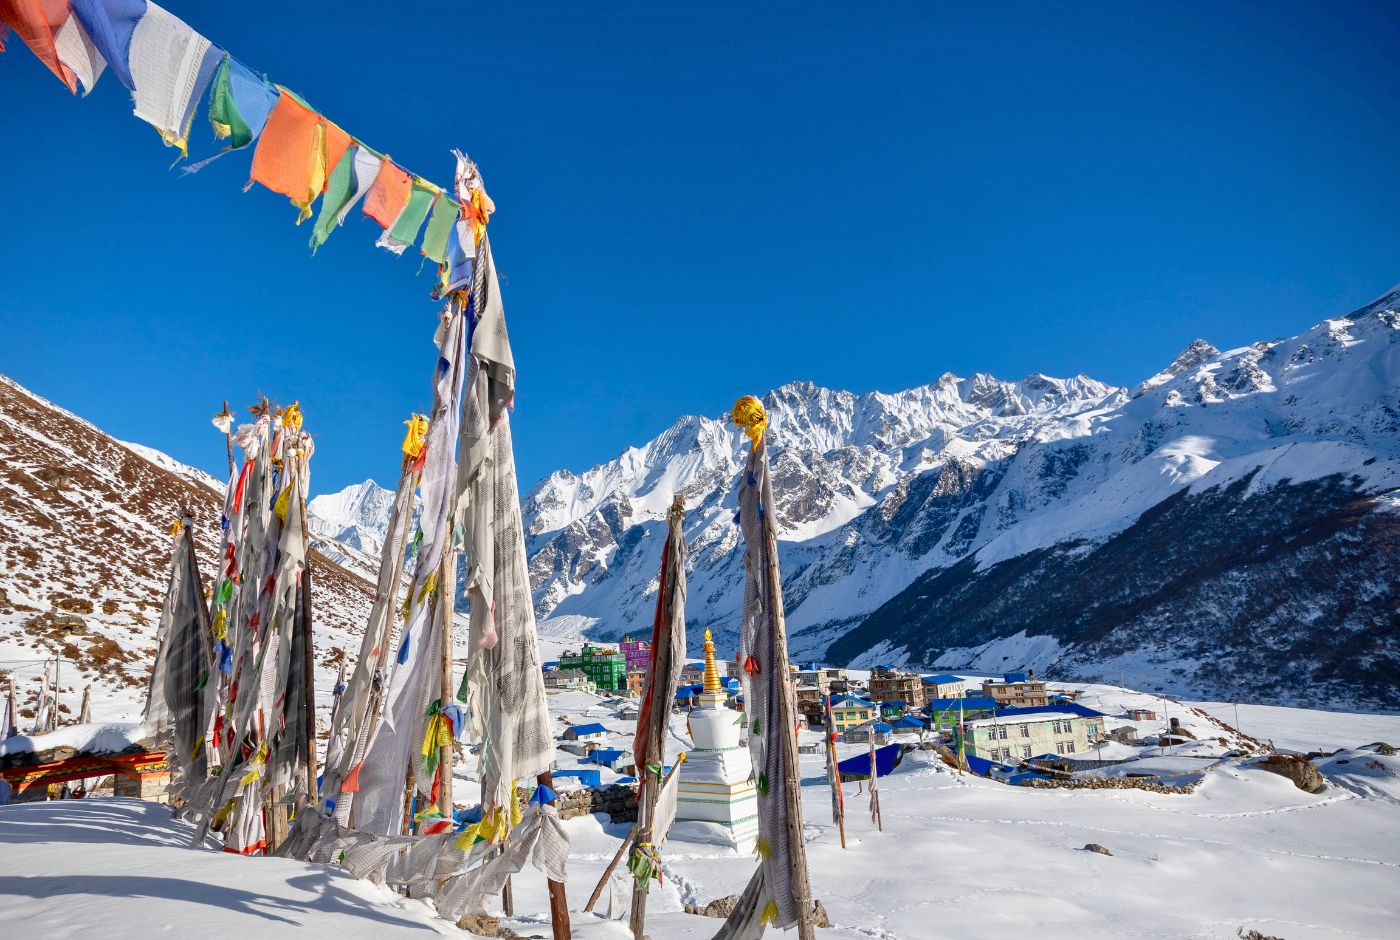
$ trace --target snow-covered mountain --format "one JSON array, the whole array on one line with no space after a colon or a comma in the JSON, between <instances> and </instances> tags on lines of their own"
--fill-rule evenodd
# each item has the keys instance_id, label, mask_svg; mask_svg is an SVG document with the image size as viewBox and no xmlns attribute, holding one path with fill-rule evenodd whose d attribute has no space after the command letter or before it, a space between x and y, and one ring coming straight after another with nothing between
<instances>
[{"instance_id":1,"label":"snow-covered mountain","mask_svg":"<svg viewBox=\"0 0 1400 940\"><path fill-rule=\"evenodd\" d=\"M155 450L116 440L87 422L0 375L0 672L16 675L22 710L28 713L46 658L61 657L62 706L76 710L83 686L93 683L94 715L100 720L138 717L155 650L155 633L168 578L171 541L169 528L183 506L194 511L200 562L206 581L215 569L224 484ZM311 560L316 616L315 648L322 671L317 687L328 689L346 649L357 649L374 591L372 584L326 557L322 549L341 547L327 539L314 539Z\"/></svg>"},{"instance_id":2,"label":"snow-covered mountain","mask_svg":"<svg viewBox=\"0 0 1400 940\"><path fill-rule=\"evenodd\" d=\"M1366 307L1295 336L1222 352L1198 339L1164 369L1129 391L1086 378L952 376L904 392L857 395L796 382L767 393L785 596L794 655L844 663L905 662L919 666L1036 667L1084 677L1121 678L1182 693L1286 701L1326 694L1335 704L1400 706L1400 490L1400 293L1399 288ZM722 417L688 416L652 440L584 473L554 472L525 496L525 513L537 610L543 617L606 639L649 627L666 511L674 492L685 496L690 550L689 621L732 648L742 579L734 494L747 440ZM363 540L377 523L357 514L352 523ZM373 506L357 491L342 503Z\"/></svg>"}]
</instances>

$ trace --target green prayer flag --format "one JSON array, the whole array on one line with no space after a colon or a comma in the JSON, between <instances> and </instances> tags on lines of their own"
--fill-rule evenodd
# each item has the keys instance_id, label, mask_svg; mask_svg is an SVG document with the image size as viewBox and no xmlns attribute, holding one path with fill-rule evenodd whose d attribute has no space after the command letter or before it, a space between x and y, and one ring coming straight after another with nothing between
<instances>
[{"instance_id":1,"label":"green prayer flag","mask_svg":"<svg viewBox=\"0 0 1400 940\"><path fill-rule=\"evenodd\" d=\"M427 216L436 192L429 188L419 179L415 178L410 197L389 233L390 239L409 246L416 242L419 230Z\"/></svg>"},{"instance_id":2,"label":"green prayer flag","mask_svg":"<svg viewBox=\"0 0 1400 940\"><path fill-rule=\"evenodd\" d=\"M344 155L337 164L328 181L326 193L320 203L319 212L311 237L310 244L313 253L326 241L333 228L339 223L342 211L352 200L355 191L354 168L356 147L352 147Z\"/></svg>"},{"instance_id":3,"label":"green prayer flag","mask_svg":"<svg viewBox=\"0 0 1400 940\"><path fill-rule=\"evenodd\" d=\"M238 149L252 142L253 135L248 125L236 107L233 97L229 74L229 60L226 54L215 73L208 112L216 137L230 139L230 149Z\"/></svg>"},{"instance_id":4,"label":"green prayer flag","mask_svg":"<svg viewBox=\"0 0 1400 940\"><path fill-rule=\"evenodd\" d=\"M423 255L439 264L445 264L448 242L452 226L459 216L461 210L461 206L443 193L439 193L433 202L430 220L424 235L421 251Z\"/></svg>"}]
</instances>

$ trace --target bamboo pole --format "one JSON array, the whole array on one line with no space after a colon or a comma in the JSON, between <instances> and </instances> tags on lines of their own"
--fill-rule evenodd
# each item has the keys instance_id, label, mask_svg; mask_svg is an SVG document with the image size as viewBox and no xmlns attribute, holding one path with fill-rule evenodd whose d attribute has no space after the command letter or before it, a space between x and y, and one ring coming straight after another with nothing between
<instances>
[{"instance_id":1,"label":"bamboo pole","mask_svg":"<svg viewBox=\"0 0 1400 940\"><path fill-rule=\"evenodd\" d=\"M625 854L627 848L635 841L638 831L638 823L635 823L626 835L593 891L587 904L583 909L585 913L590 913L599 898L609 878ZM681 762L679 760L671 769L658 789L658 791L670 783L672 777L680 771Z\"/></svg>"},{"instance_id":2,"label":"bamboo pole","mask_svg":"<svg viewBox=\"0 0 1400 940\"><path fill-rule=\"evenodd\" d=\"M48 730L52 731L57 729L59 720L59 686L61 671L61 656L55 656L54 682L52 692L52 708L49 720L49 725Z\"/></svg>"},{"instance_id":3,"label":"bamboo pole","mask_svg":"<svg viewBox=\"0 0 1400 940\"><path fill-rule=\"evenodd\" d=\"M814 940L813 914L801 814L800 789L800 770L794 719L795 689L788 663L787 641L776 536L771 524L771 513L760 513L760 520L764 530L769 580L769 601L772 613L777 679L782 684L779 699L783 727L783 757L785 764L785 790L790 865L799 940ZM766 460L766 434L754 446L764 448L763 456Z\"/></svg>"},{"instance_id":4,"label":"bamboo pole","mask_svg":"<svg viewBox=\"0 0 1400 940\"><path fill-rule=\"evenodd\" d=\"M315 704L312 593L312 570L309 559L302 573L300 589L302 605L301 628L303 635L304 703L306 781L308 804L314 803L318 793L317 781L318 773ZM303 502L303 522L305 517Z\"/></svg>"},{"instance_id":5,"label":"bamboo pole","mask_svg":"<svg viewBox=\"0 0 1400 940\"><path fill-rule=\"evenodd\" d=\"M595 887L584 909L584 913L591 913L609 879L635 838L637 830L635 822L632 827L622 841L613 857L604 871L602 876Z\"/></svg>"},{"instance_id":6,"label":"bamboo pole","mask_svg":"<svg viewBox=\"0 0 1400 940\"><path fill-rule=\"evenodd\" d=\"M229 471L231 476L235 473L236 469L233 446L232 424L231 422L229 430L225 432L226 440L227 456ZM229 407L228 400L223 401L223 410L222 415L227 415L232 416Z\"/></svg>"},{"instance_id":7,"label":"bamboo pole","mask_svg":"<svg viewBox=\"0 0 1400 940\"><path fill-rule=\"evenodd\" d=\"M456 697L453 685L453 648L455 613L455 594L453 553L450 549L450 531L448 537L449 545L444 546L437 582L439 588L435 611L441 622L442 672L440 707L444 707ZM438 807L444 816L451 819L455 809L453 799L453 776L454 754L451 739L447 744L439 749L438 773L439 777Z\"/></svg>"}]
</instances>

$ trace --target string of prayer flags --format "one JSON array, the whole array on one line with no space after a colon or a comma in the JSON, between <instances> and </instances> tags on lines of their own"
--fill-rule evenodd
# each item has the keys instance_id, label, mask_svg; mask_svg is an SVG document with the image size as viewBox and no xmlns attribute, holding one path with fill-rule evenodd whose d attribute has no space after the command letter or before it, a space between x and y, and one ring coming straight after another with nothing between
<instances>
[{"instance_id":1,"label":"string of prayer flags","mask_svg":"<svg viewBox=\"0 0 1400 940\"><path fill-rule=\"evenodd\" d=\"M0 22L6 23L33 52L73 93L77 94L77 75L61 61L56 47L55 34L70 16L68 2L48 0L0 0Z\"/></svg>"},{"instance_id":2,"label":"string of prayer flags","mask_svg":"<svg viewBox=\"0 0 1400 940\"><path fill-rule=\"evenodd\" d=\"M455 186L447 190L408 171L351 136L286 87L273 85L172 13L150 0L0 0L0 53L12 29L70 91L87 93L108 67L132 94L134 114L155 128L164 142L188 158L192 123L203 101L215 138L227 142L223 149L183 169L190 174L232 151L254 147L249 179L285 196L299 209L298 223L312 216L315 200L326 194L310 245L314 253L358 203L383 231L376 244L400 255L422 235L421 253L441 268L433 293L439 298L470 285L474 260L493 206L474 163L458 150ZM348 152L353 156L340 174L335 173Z\"/></svg>"},{"instance_id":3,"label":"string of prayer flags","mask_svg":"<svg viewBox=\"0 0 1400 940\"><path fill-rule=\"evenodd\" d=\"M148 3L146 12L133 28L128 59L134 84L133 94L135 115L155 127L167 145L177 147L183 155L188 155L188 137L195 110L222 56L222 51L178 18L154 3Z\"/></svg>"},{"instance_id":4,"label":"string of prayer flags","mask_svg":"<svg viewBox=\"0 0 1400 940\"><path fill-rule=\"evenodd\" d=\"M135 90L135 82L129 66L129 51L135 26L147 11L147 0L71 0L72 15L78 20L92 45L121 84L129 90Z\"/></svg>"}]
</instances>

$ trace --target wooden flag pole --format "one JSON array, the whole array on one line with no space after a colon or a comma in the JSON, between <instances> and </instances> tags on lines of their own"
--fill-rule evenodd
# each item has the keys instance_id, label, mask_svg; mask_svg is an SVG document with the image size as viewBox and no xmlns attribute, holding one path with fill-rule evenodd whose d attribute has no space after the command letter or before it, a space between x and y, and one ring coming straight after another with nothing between
<instances>
[{"instance_id":1,"label":"wooden flag pole","mask_svg":"<svg viewBox=\"0 0 1400 940\"><path fill-rule=\"evenodd\" d=\"M789 667L785 621L776 538L771 522L771 513L764 512L759 514L764 530L769 580L769 596L774 632L776 661L773 665L781 685L779 701L783 732L783 756L785 763L785 791L791 874L799 940L814 940L813 914L801 813L799 756L794 719L795 705L795 688ZM753 446L766 448L766 434Z\"/></svg>"},{"instance_id":2,"label":"wooden flag pole","mask_svg":"<svg viewBox=\"0 0 1400 940\"><path fill-rule=\"evenodd\" d=\"M453 686L453 651L455 611L455 586L453 582L453 554L450 549L451 531L447 533L448 544L444 548L437 579L438 591L435 613L440 619L442 652L441 661L442 671L440 709L456 698ZM453 775L454 761L453 742L450 738L448 743L439 749L438 773L439 785L438 808L445 818L452 819L454 811L453 792Z\"/></svg>"},{"instance_id":3,"label":"wooden flag pole","mask_svg":"<svg viewBox=\"0 0 1400 940\"><path fill-rule=\"evenodd\" d=\"M298 492L298 504L303 535L308 551L308 556L301 574L300 592L301 596L301 627L303 642L304 695L306 749L306 783L308 804L314 803L318 795L318 774L315 706L312 592L312 569L309 554L310 542L305 500ZM305 461L301 460L298 472L305 472Z\"/></svg>"},{"instance_id":4,"label":"wooden flag pole","mask_svg":"<svg viewBox=\"0 0 1400 940\"><path fill-rule=\"evenodd\" d=\"M565 883L548 879L548 892L553 940L571 940L571 929L568 910ZM553 789L552 772L546 771L537 776L537 784Z\"/></svg>"}]
</instances>

